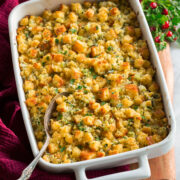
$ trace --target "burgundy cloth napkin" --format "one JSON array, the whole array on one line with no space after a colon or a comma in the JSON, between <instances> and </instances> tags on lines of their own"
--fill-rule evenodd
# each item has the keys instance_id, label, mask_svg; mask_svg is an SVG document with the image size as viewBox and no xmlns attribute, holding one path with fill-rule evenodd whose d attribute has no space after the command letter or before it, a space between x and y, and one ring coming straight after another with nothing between
<instances>
[{"instance_id":1,"label":"burgundy cloth napkin","mask_svg":"<svg viewBox=\"0 0 180 180\"><path fill-rule=\"evenodd\" d=\"M24 125L18 100L15 82L12 65L11 54L10 49L8 29L8 16L11 10L17 5L23 1L16 0L1 0L0 3L0 180L11 180L16 179L20 176L23 169L32 161L33 157L30 147L26 132ZM44 171L36 167L30 179L47 180L49 179L54 180L68 180L75 179L74 173L70 173L52 174ZM91 178L108 174L129 170L129 166L124 166L122 167L113 168L106 170L102 170L88 171L87 174L88 178Z\"/></svg>"}]
</instances>

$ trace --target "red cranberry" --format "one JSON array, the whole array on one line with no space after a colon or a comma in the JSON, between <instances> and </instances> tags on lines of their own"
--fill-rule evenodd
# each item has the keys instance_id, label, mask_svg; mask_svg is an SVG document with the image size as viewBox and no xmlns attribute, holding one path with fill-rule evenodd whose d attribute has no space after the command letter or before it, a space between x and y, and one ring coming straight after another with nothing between
<instances>
[{"instance_id":1,"label":"red cranberry","mask_svg":"<svg viewBox=\"0 0 180 180\"><path fill-rule=\"evenodd\" d=\"M156 43L160 43L160 36L156 36L158 37L155 37L155 41Z\"/></svg>"},{"instance_id":2,"label":"red cranberry","mask_svg":"<svg viewBox=\"0 0 180 180\"><path fill-rule=\"evenodd\" d=\"M168 29L169 27L169 21L166 21L164 25L163 24L162 29Z\"/></svg>"},{"instance_id":3,"label":"red cranberry","mask_svg":"<svg viewBox=\"0 0 180 180\"><path fill-rule=\"evenodd\" d=\"M156 26L155 28L154 26L149 29L152 31L156 31Z\"/></svg>"},{"instance_id":4,"label":"red cranberry","mask_svg":"<svg viewBox=\"0 0 180 180\"><path fill-rule=\"evenodd\" d=\"M176 41L177 39L177 37L172 40Z\"/></svg>"},{"instance_id":5,"label":"red cranberry","mask_svg":"<svg viewBox=\"0 0 180 180\"><path fill-rule=\"evenodd\" d=\"M155 2L151 2L150 5L151 8L153 9L157 8L157 3Z\"/></svg>"},{"instance_id":6,"label":"red cranberry","mask_svg":"<svg viewBox=\"0 0 180 180\"><path fill-rule=\"evenodd\" d=\"M139 0L141 4L142 1L143 0Z\"/></svg>"},{"instance_id":7,"label":"red cranberry","mask_svg":"<svg viewBox=\"0 0 180 180\"><path fill-rule=\"evenodd\" d=\"M166 36L168 37L172 37L173 33L170 31L169 30Z\"/></svg>"},{"instance_id":8,"label":"red cranberry","mask_svg":"<svg viewBox=\"0 0 180 180\"><path fill-rule=\"evenodd\" d=\"M163 12L164 15L168 15L168 9L164 9Z\"/></svg>"}]
</instances>

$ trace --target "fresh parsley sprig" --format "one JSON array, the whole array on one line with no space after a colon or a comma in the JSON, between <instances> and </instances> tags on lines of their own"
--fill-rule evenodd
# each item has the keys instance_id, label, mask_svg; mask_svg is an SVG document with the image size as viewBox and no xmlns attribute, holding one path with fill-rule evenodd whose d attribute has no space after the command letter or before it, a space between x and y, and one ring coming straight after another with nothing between
<instances>
[{"instance_id":1,"label":"fresh parsley sprig","mask_svg":"<svg viewBox=\"0 0 180 180\"><path fill-rule=\"evenodd\" d=\"M140 0L143 9L151 31L153 37L158 51L160 51L166 48L167 42L173 42L178 41L176 42L180 43L180 27L178 30L177 26L180 22L180 0Z\"/></svg>"}]
</instances>

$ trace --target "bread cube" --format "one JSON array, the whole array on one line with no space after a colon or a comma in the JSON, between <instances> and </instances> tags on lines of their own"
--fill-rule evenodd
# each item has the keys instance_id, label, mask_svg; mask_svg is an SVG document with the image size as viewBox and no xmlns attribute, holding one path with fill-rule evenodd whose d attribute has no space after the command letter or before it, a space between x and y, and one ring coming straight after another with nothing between
<instances>
[{"instance_id":1,"label":"bread cube","mask_svg":"<svg viewBox=\"0 0 180 180\"><path fill-rule=\"evenodd\" d=\"M85 52L85 48L86 50L85 46L86 45L82 42L78 40L76 41L75 42L73 45L72 49L78 53L82 53Z\"/></svg>"},{"instance_id":2,"label":"bread cube","mask_svg":"<svg viewBox=\"0 0 180 180\"><path fill-rule=\"evenodd\" d=\"M64 81L61 77L56 74L53 76L53 78L52 82L54 86L59 87L63 86L65 82Z\"/></svg>"},{"instance_id":3,"label":"bread cube","mask_svg":"<svg viewBox=\"0 0 180 180\"><path fill-rule=\"evenodd\" d=\"M63 34L65 31L66 33L66 27L63 25L57 25L59 26L55 26L54 29L55 33L57 36Z\"/></svg>"},{"instance_id":4,"label":"bread cube","mask_svg":"<svg viewBox=\"0 0 180 180\"><path fill-rule=\"evenodd\" d=\"M52 154L56 153L58 150L58 145L53 143L50 143L48 146L48 152Z\"/></svg>"},{"instance_id":5,"label":"bread cube","mask_svg":"<svg viewBox=\"0 0 180 180\"><path fill-rule=\"evenodd\" d=\"M85 14L84 14L87 19L91 19L94 15L94 10L90 8L87 10L86 10Z\"/></svg>"},{"instance_id":6,"label":"bread cube","mask_svg":"<svg viewBox=\"0 0 180 180\"><path fill-rule=\"evenodd\" d=\"M56 62L62 62L63 60L63 55L61 54L52 54L52 60Z\"/></svg>"},{"instance_id":7,"label":"bread cube","mask_svg":"<svg viewBox=\"0 0 180 180\"><path fill-rule=\"evenodd\" d=\"M138 89L137 85L133 84L128 84L126 85L125 86L125 90L127 95L128 95L132 98L133 98L138 95Z\"/></svg>"},{"instance_id":8,"label":"bread cube","mask_svg":"<svg viewBox=\"0 0 180 180\"><path fill-rule=\"evenodd\" d=\"M100 147L100 142L98 141L93 141L89 143L89 146L92 151L98 151Z\"/></svg>"},{"instance_id":9,"label":"bread cube","mask_svg":"<svg viewBox=\"0 0 180 180\"><path fill-rule=\"evenodd\" d=\"M99 98L102 100L100 101L105 101L109 100L110 96L110 93L108 88L104 88L100 90L99 93Z\"/></svg>"}]
</instances>

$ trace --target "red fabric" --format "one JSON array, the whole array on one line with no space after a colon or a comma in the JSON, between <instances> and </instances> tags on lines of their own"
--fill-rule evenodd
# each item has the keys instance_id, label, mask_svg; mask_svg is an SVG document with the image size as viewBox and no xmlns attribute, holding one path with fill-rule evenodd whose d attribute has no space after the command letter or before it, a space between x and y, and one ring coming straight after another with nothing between
<instances>
[{"instance_id":1,"label":"red fabric","mask_svg":"<svg viewBox=\"0 0 180 180\"><path fill-rule=\"evenodd\" d=\"M10 180L17 179L20 175L23 169L32 161L33 157L30 147L23 121L17 95L12 65L10 48L8 30L8 16L13 7L14 7L23 1L16 0L1 0L0 3L0 74L0 135L0 180ZM75 179L74 173L70 173L52 174L46 172L36 167L30 179L46 180L50 179L52 180L56 179L61 180L66 180ZM89 171L87 174L89 178L95 177L122 171L129 170L129 166L124 166L107 170L93 171Z\"/></svg>"}]
</instances>

